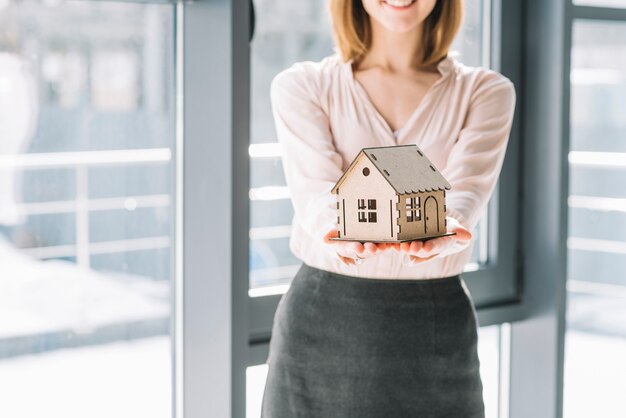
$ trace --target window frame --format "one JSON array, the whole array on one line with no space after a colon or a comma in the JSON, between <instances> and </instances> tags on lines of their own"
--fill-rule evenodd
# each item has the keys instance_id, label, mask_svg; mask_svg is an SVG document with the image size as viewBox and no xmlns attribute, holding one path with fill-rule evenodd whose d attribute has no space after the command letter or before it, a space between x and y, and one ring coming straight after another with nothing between
<instances>
[{"instance_id":1,"label":"window frame","mask_svg":"<svg viewBox=\"0 0 626 418\"><path fill-rule=\"evenodd\" d=\"M176 273L174 345L174 417L246 417L246 368L249 362L249 276L248 267L249 209L248 191L250 187L248 158L250 114L250 85L249 78L250 58L249 35L254 21L249 1L219 0L176 2L177 112L177 197Z\"/></svg>"},{"instance_id":2,"label":"window frame","mask_svg":"<svg viewBox=\"0 0 626 418\"><path fill-rule=\"evenodd\" d=\"M405 214L407 222L416 222L421 220L420 196L414 196L410 197L405 197Z\"/></svg>"},{"instance_id":3,"label":"window frame","mask_svg":"<svg viewBox=\"0 0 626 418\"><path fill-rule=\"evenodd\" d=\"M366 199L357 199L357 203L358 223L377 223L377 218L376 199L371 199ZM368 201L366 205L366 200Z\"/></svg>"}]
</instances>

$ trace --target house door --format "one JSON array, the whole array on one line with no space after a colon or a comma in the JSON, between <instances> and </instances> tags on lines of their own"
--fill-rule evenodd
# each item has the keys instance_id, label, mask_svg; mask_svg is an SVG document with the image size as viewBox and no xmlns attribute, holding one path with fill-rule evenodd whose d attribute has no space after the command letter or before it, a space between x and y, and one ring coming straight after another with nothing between
<instances>
[{"instance_id":1,"label":"house door","mask_svg":"<svg viewBox=\"0 0 626 418\"><path fill-rule=\"evenodd\" d=\"M425 201L423 206L424 216L425 217L424 222L425 234L430 235L439 233L439 218L438 203L436 198L430 195Z\"/></svg>"}]
</instances>

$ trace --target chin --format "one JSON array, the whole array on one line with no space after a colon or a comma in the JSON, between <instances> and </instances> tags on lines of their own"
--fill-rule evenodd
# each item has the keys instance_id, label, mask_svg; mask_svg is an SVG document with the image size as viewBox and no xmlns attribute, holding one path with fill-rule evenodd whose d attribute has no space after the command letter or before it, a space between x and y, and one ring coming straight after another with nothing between
<instances>
[{"instance_id":1,"label":"chin","mask_svg":"<svg viewBox=\"0 0 626 418\"><path fill-rule=\"evenodd\" d=\"M400 25L402 24L392 23L383 23L381 22L383 27L390 32L397 33L407 33L411 32L415 30L417 26L416 24Z\"/></svg>"},{"instance_id":2,"label":"chin","mask_svg":"<svg viewBox=\"0 0 626 418\"><path fill-rule=\"evenodd\" d=\"M384 27L387 31L395 33L408 33L415 30L419 25L419 20L415 19L406 19L402 20L394 19L383 18L378 21L380 25Z\"/></svg>"}]
</instances>

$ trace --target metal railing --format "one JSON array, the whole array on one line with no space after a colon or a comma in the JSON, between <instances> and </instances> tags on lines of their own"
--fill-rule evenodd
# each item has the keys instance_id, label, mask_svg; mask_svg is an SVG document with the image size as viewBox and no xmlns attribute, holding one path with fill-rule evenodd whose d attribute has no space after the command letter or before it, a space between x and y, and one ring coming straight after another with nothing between
<instances>
[{"instance_id":1,"label":"metal railing","mask_svg":"<svg viewBox=\"0 0 626 418\"><path fill-rule=\"evenodd\" d=\"M567 156L571 168L612 169L626 169L626 153L614 152L570 151ZM626 255L626 241L569 236L566 244L568 250L575 250L608 254ZM569 195L568 200L568 208L573 209L583 209L604 212L626 212L626 198L618 198L598 196ZM567 290L572 293L581 294L626 297L626 284L612 284L588 281L581 278L575 278L569 277L567 285Z\"/></svg>"},{"instance_id":2,"label":"metal railing","mask_svg":"<svg viewBox=\"0 0 626 418\"><path fill-rule=\"evenodd\" d=\"M170 247L170 240L168 236L98 242L90 242L89 233L89 224L90 212L95 211L124 209L130 211L140 208L151 207L168 207L170 203L170 196L165 194L142 196L128 196L116 198L90 199L88 190L89 168L98 167L109 167L126 165L169 164L172 158L170 148L157 148L153 149L137 149L17 154L13 155L0 155L0 169L7 168L22 170L38 170L54 168L73 168L75 176L75 198L61 201L22 203L18 205L19 212L27 215L65 213L74 213L76 229L74 245L45 246L20 249L38 258L54 258L75 256L77 265L84 268L90 268L90 255L95 254L166 248Z\"/></svg>"}]
</instances>

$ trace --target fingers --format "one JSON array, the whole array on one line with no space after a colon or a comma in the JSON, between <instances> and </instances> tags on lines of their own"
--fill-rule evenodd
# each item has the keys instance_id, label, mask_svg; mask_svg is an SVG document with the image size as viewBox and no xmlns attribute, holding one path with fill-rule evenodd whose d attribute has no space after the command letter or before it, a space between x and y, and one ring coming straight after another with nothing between
<instances>
[{"instance_id":1,"label":"fingers","mask_svg":"<svg viewBox=\"0 0 626 418\"><path fill-rule=\"evenodd\" d=\"M367 242L363 244L364 250L373 255L377 254L378 250L378 249L377 245L371 242Z\"/></svg>"},{"instance_id":2,"label":"fingers","mask_svg":"<svg viewBox=\"0 0 626 418\"><path fill-rule=\"evenodd\" d=\"M356 264L355 260L352 258L343 256L339 254L338 255L339 257L342 262L347 265L352 265Z\"/></svg>"},{"instance_id":3,"label":"fingers","mask_svg":"<svg viewBox=\"0 0 626 418\"><path fill-rule=\"evenodd\" d=\"M363 243L359 242L352 242L350 243L353 251L355 252L360 256L364 255L365 251L365 247Z\"/></svg>"},{"instance_id":4,"label":"fingers","mask_svg":"<svg viewBox=\"0 0 626 418\"><path fill-rule=\"evenodd\" d=\"M429 239L425 241L417 240L399 243L385 243L349 241L337 241L330 238L338 238L338 231L333 229L324 235L324 243L332 244L337 246L337 253L341 261L347 265L356 265L355 256L365 259L390 249L400 252L407 253L410 264L418 264L431 260L443 252L456 241L467 241L472 238L472 234L465 228L457 222L449 230L457 234L453 236L448 236Z\"/></svg>"},{"instance_id":5,"label":"fingers","mask_svg":"<svg viewBox=\"0 0 626 418\"><path fill-rule=\"evenodd\" d=\"M434 249L437 239L432 239L425 242L422 247L423 248L425 252L430 252Z\"/></svg>"},{"instance_id":6,"label":"fingers","mask_svg":"<svg viewBox=\"0 0 626 418\"><path fill-rule=\"evenodd\" d=\"M331 230L325 234L323 238L324 242L330 244L335 244L336 242L337 241L332 241L331 238L337 238L338 236L338 231L336 230Z\"/></svg>"},{"instance_id":7,"label":"fingers","mask_svg":"<svg viewBox=\"0 0 626 418\"><path fill-rule=\"evenodd\" d=\"M433 252L441 252L441 249L449 245L452 241L452 236L445 236L447 237L442 237L429 240L423 245L423 250L428 253Z\"/></svg>"},{"instance_id":8,"label":"fingers","mask_svg":"<svg viewBox=\"0 0 626 418\"><path fill-rule=\"evenodd\" d=\"M464 228L459 228L452 231L457 233L455 234L456 239L467 241L471 239L472 235L470 231Z\"/></svg>"},{"instance_id":9,"label":"fingers","mask_svg":"<svg viewBox=\"0 0 626 418\"><path fill-rule=\"evenodd\" d=\"M364 243L356 242L333 242L338 245L337 254L342 262L347 265L353 265L357 264L354 257L357 256L364 259L373 256L379 252L377 244L369 242Z\"/></svg>"},{"instance_id":10,"label":"fingers","mask_svg":"<svg viewBox=\"0 0 626 418\"><path fill-rule=\"evenodd\" d=\"M455 238L462 241L467 241L471 240L472 236L471 232L466 228L456 219L452 217L445 217L448 221L448 231L456 233Z\"/></svg>"},{"instance_id":11,"label":"fingers","mask_svg":"<svg viewBox=\"0 0 626 418\"><path fill-rule=\"evenodd\" d=\"M336 251L342 262L346 264L355 264L354 260L356 256L363 258L368 258L384 251L390 248L395 248L399 251L399 244L373 242L341 241L333 240L333 238L338 238L339 232L334 229L329 231L324 235L323 240L326 244L331 244L336 246ZM397 248L393 246L397 244Z\"/></svg>"},{"instance_id":12,"label":"fingers","mask_svg":"<svg viewBox=\"0 0 626 418\"><path fill-rule=\"evenodd\" d=\"M470 239L472 234L460 225L457 230L457 235L453 236L435 238L424 241L420 240L398 243L365 242L351 241L344 241L330 240L338 237L338 230L330 230L324 237L325 242L337 246L337 252L342 262L348 265L352 265L356 264L354 260L356 256L365 259L390 249L400 252L405 252L409 256L412 263L419 263L430 260L435 257L453 243L454 239L461 240Z\"/></svg>"},{"instance_id":13,"label":"fingers","mask_svg":"<svg viewBox=\"0 0 626 418\"><path fill-rule=\"evenodd\" d=\"M403 242L399 244L398 251L400 251L415 255L416 255L422 250L423 246L423 242L419 240L417 240L413 241Z\"/></svg>"},{"instance_id":14,"label":"fingers","mask_svg":"<svg viewBox=\"0 0 626 418\"><path fill-rule=\"evenodd\" d=\"M436 257L439 254L433 254L433 255L426 257L419 257L411 255L409 255L409 257L410 261L416 264L422 263Z\"/></svg>"},{"instance_id":15,"label":"fingers","mask_svg":"<svg viewBox=\"0 0 626 418\"><path fill-rule=\"evenodd\" d=\"M409 253L415 255L423 248L423 244L422 241L417 240L411 242L410 245Z\"/></svg>"},{"instance_id":16,"label":"fingers","mask_svg":"<svg viewBox=\"0 0 626 418\"><path fill-rule=\"evenodd\" d=\"M376 243L377 248L378 252L382 252L387 250L387 249L391 248L392 243Z\"/></svg>"},{"instance_id":17,"label":"fingers","mask_svg":"<svg viewBox=\"0 0 626 418\"><path fill-rule=\"evenodd\" d=\"M454 244L454 240L455 236L447 236L445 237L434 238L425 241L417 240L409 242L401 243L400 247L400 251L407 253L411 257L411 260L418 259L422 262L433 258L441 253L451 245Z\"/></svg>"},{"instance_id":18,"label":"fingers","mask_svg":"<svg viewBox=\"0 0 626 418\"><path fill-rule=\"evenodd\" d=\"M383 243L363 242L365 243L356 242L352 242L349 247L352 252L360 256L358 257L366 258L375 255L384 251L387 249L387 244Z\"/></svg>"},{"instance_id":19,"label":"fingers","mask_svg":"<svg viewBox=\"0 0 626 418\"><path fill-rule=\"evenodd\" d=\"M337 254L345 258L352 260L357 256L361 258L367 258L370 254L365 248L363 244L359 242L345 241L333 241L332 243L336 246L335 251L336 249ZM353 262L348 264L354 264Z\"/></svg>"}]
</instances>

